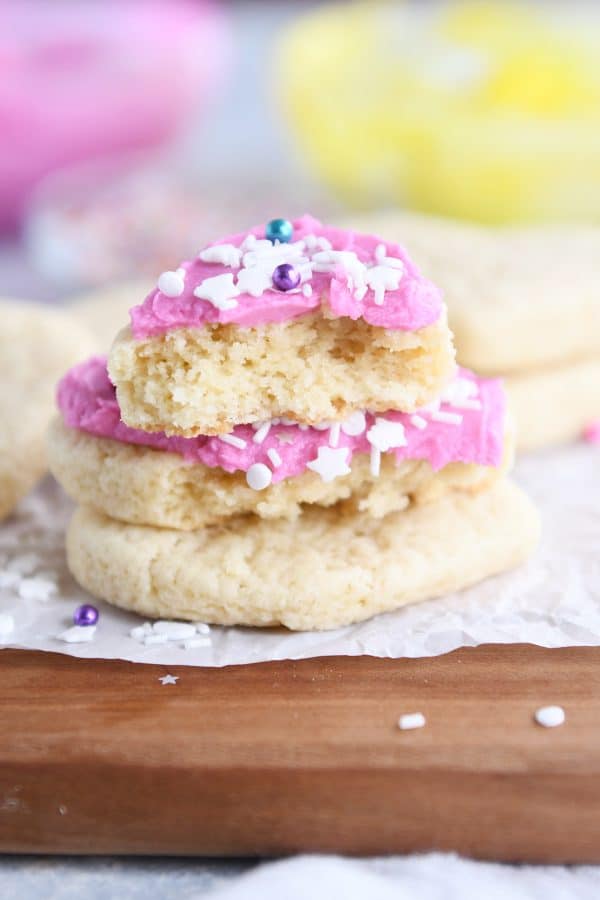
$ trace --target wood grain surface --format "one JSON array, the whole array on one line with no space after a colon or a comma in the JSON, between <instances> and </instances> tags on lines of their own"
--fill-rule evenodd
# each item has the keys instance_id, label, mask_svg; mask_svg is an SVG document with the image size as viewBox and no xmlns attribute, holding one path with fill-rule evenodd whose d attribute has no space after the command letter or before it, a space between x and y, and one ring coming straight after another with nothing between
<instances>
[{"instance_id":1,"label":"wood grain surface","mask_svg":"<svg viewBox=\"0 0 600 900\"><path fill-rule=\"evenodd\" d=\"M600 861L600 648L546 650L524 644L463 649L442 657L416 660L329 658L214 669L137 665L124 662L78 660L59 655L7 650L0 651L0 850L5 852L244 855L272 855L298 851L334 851L356 854L377 854L438 848L495 860ZM536 707L560 703L568 712L565 726L545 730L532 722ZM428 725L419 731L400 732L396 724L400 713L423 711ZM180 676L176 685L162 685L157 679L168 672Z\"/></svg>"}]
</instances>

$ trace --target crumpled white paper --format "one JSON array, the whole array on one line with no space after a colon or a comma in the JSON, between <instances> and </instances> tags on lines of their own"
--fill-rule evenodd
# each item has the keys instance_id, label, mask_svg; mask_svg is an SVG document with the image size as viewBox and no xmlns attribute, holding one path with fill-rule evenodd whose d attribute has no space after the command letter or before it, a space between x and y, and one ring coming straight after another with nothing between
<instances>
[{"instance_id":1,"label":"crumpled white paper","mask_svg":"<svg viewBox=\"0 0 600 900\"><path fill-rule=\"evenodd\" d=\"M486 643L529 642L547 647L600 644L600 447L582 444L528 457L519 462L514 477L525 488L543 514L543 543L533 558L518 570L490 579L464 592L402 609L353 626L329 632L291 633L284 629L210 628L210 646L184 650L182 641L147 647L128 634L142 619L93 599L76 585L66 567L63 546L64 528L73 506L50 478L22 503L17 513L0 526L0 614L12 615L16 628L0 638L4 646L60 652L87 658L116 658L153 664L215 666L329 655L369 655L394 658L438 655L460 647ZM73 609L82 602L93 602L101 611L93 642L67 645L56 637L72 624Z\"/></svg>"}]
</instances>

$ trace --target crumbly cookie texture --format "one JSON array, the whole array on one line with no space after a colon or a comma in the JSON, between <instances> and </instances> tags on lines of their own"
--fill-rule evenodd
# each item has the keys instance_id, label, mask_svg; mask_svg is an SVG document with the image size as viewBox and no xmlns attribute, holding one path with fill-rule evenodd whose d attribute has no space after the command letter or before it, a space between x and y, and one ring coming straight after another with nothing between
<instances>
[{"instance_id":1,"label":"crumbly cookie texture","mask_svg":"<svg viewBox=\"0 0 600 900\"><path fill-rule=\"evenodd\" d=\"M325 483L317 473L310 471L270 486L264 491L253 490L247 484L244 472L229 473L200 464L189 464L177 454L96 437L68 427L57 416L49 429L48 450L51 471L73 499L124 522L187 530L202 528L235 514L254 513L262 518L297 518L304 505L316 504L326 507L343 500L348 508L379 518L392 511L405 509L412 503L423 503L439 498L449 490L477 492L488 488L511 465L514 440L511 432L507 435L502 467L493 467L453 462L436 472L425 460L408 460L397 464L393 455L382 456L380 477L372 475L368 454L355 456L349 475Z\"/></svg>"},{"instance_id":2,"label":"crumbly cookie texture","mask_svg":"<svg viewBox=\"0 0 600 900\"><path fill-rule=\"evenodd\" d=\"M455 372L454 351L445 316L432 325L414 332L380 328L346 318L327 318L320 313L306 315L289 321L250 328L210 323L201 328L183 328L136 341L128 327L119 333L109 356L109 372L116 389L123 420L131 427L186 436L227 432L236 424L270 419L282 416L309 424L343 419L357 409L413 411L433 400Z\"/></svg>"},{"instance_id":3,"label":"crumbly cookie texture","mask_svg":"<svg viewBox=\"0 0 600 900\"><path fill-rule=\"evenodd\" d=\"M475 495L452 492L434 504L419 506L378 519L334 508L308 511L296 520L275 522L250 516L233 519L226 525L189 532L122 524L86 507L79 507L70 525L67 541L68 564L76 580L94 595L146 616L207 621L214 624L268 626L281 624L293 630L328 629L350 624L413 602L446 594L518 565L533 551L539 536L539 516L530 502L517 487L503 479L489 490Z\"/></svg>"},{"instance_id":4,"label":"crumbly cookie texture","mask_svg":"<svg viewBox=\"0 0 600 900\"><path fill-rule=\"evenodd\" d=\"M600 355L600 228L564 226L514 227L483 227L412 214L383 214L353 221L353 225L364 231L373 231L391 240L398 239L407 246L427 277L439 284L448 305L450 326L454 332L459 363L484 374L515 373Z\"/></svg>"},{"instance_id":5,"label":"crumbly cookie texture","mask_svg":"<svg viewBox=\"0 0 600 900\"><path fill-rule=\"evenodd\" d=\"M23 301L0 300L0 441L0 520L9 514L21 498L30 490L46 469L45 432L54 408L54 393L56 382L65 369L87 355L93 346L88 334L69 317L44 307Z\"/></svg>"},{"instance_id":6,"label":"crumbly cookie texture","mask_svg":"<svg viewBox=\"0 0 600 900\"><path fill-rule=\"evenodd\" d=\"M583 359L555 367L512 376L506 379L505 384L510 406L518 425L517 446L520 451L533 451L544 447L576 440L592 422L600 418L600 356L596 359Z\"/></svg>"}]
</instances>

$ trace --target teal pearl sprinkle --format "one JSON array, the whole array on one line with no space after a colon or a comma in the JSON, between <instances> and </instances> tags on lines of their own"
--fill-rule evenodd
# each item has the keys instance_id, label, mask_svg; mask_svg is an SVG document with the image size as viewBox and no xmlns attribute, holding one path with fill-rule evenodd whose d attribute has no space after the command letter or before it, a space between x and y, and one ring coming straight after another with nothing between
<instances>
[{"instance_id":1,"label":"teal pearl sprinkle","mask_svg":"<svg viewBox=\"0 0 600 900\"><path fill-rule=\"evenodd\" d=\"M277 240L280 243L287 243L291 240L293 233L293 227L291 222L282 218L276 218L268 222L265 229L265 237L274 244Z\"/></svg>"}]
</instances>

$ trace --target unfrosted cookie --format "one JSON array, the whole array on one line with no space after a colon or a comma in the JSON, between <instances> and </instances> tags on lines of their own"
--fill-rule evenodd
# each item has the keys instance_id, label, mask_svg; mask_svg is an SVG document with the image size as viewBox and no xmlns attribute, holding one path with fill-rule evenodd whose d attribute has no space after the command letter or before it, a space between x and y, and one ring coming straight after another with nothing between
<instances>
[{"instance_id":1,"label":"unfrosted cookie","mask_svg":"<svg viewBox=\"0 0 600 900\"><path fill-rule=\"evenodd\" d=\"M439 285L448 304L450 325L455 337L458 359L461 364L485 374L512 374L600 355L600 228L591 226L485 227L413 214L383 213L356 220L356 227L381 234L387 239L404 244L429 278Z\"/></svg>"},{"instance_id":2,"label":"unfrosted cookie","mask_svg":"<svg viewBox=\"0 0 600 900\"><path fill-rule=\"evenodd\" d=\"M36 482L46 469L45 444L45 432L54 408L54 393L57 380L67 367L89 353L91 344L88 334L69 317L42 306L18 300L0 300L0 519L9 514L19 500Z\"/></svg>"},{"instance_id":3,"label":"unfrosted cookie","mask_svg":"<svg viewBox=\"0 0 600 900\"><path fill-rule=\"evenodd\" d=\"M405 507L410 500L422 501L453 487L477 491L492 482L510 461L513 439L506 440L505 394L499 381L481 379L461 369L434 404L414 415L389 411L382 415L359 412L341 423L323 423L317 428L281 420L238 426L229 434L188 438L132 429L122 422L115 390L108 377L104 357L93 357L64 374L56 392L61 419L51 427L49 444L51 469L68 492L79 502L128 522L183 528L200 527L232 514L255 512L264 517L297 516L301 504L329 505L352 497L353 506L377 516Z\"/></svg>"},{"instance_id":4,"label":"unfrosted cookie","mask_svg":"<svg viewBox=\"0 0 600 900\"><path fill-rule=\"evenodd\" d=\"M129 281L108 285L70 299L67 310L79 323L89 330L94 340L96 352L107 353L117 333L126 319L130 308L140 302L139 298L145 296L153 286L144 281Z\"/></svg>"},{"instance_id":5,"label":"unfrosted cookie","mask_svg":"<svg viewBox=\"0 0 600 900\"><path fill-rule=\"evenodd\" d=\"M119 333L110 353L109 370L117 391L123 419L131 427L186 436L227 432L235 425L282 416L310 424L342 419L357 409L412 411L432 400L454 372L454 353L441 294L419 271L400 246L347 230L330 228L307 216L289 224L289 241L276 245L266 238L270 227L261 226L200 251L199 257L160 277L157 288L131 314L131 324Z\"/></svg>"},{"instance_id":6,"label":"unfrosted cookie","mask_svg":"<svg viewBox=\"0 0 600 900\"><path fill-rule=\"evenodd\" d=\"M461 589L519 564L529 556L538 540L539 522L537 513L523 492L504 479L488 491L475 495L452 493L433 503L375 519L363 514L342 514L339 508L309 510L296 520L265 521L251 516L233 519L226 525L189 532L122 524L82 506L78 509L70 525L67 540L68 564L77 581L94 595L146 616L198 620L217 624L270 626L280 624L295 630L336 628L414 602Z\"/></svg>"},{"instance_id":7,"label":"unfrosted cookie","mask_svg":"<svg viewBox=\"0 0 600 900\"><path fill-rule=\"evenodd\" d=\"M600 418L600 356L596 359L584 359L559 366L509 377L505 382L511 409L518 423L517 446L520 451L529 451L577 439L592 422Z\"/></svg>"}]
</instances>

